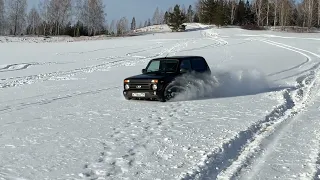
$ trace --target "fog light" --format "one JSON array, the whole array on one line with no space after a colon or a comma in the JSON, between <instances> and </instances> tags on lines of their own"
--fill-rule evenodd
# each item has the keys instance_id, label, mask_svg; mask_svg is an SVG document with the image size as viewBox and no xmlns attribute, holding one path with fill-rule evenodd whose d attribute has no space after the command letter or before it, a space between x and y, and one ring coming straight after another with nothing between
<instances>
[{"instance_id":1,"label":"fog light","mask_svg":"<svg viewBox=\"0 0 320 180\"><path fill-rule=\"evenodd\" d=\"M125 84L125 89L128 90L130 88L128 84Z\"/></svg>"},{"instance_id":2,"label":"fog light","mask_svg":"<svg viewBox=\"0 0 320 180\"><path fill-rule=\"evenodd\" d=\"M156 90L157 89L157 85L155 84L153 84L152 87L153 90Z\"/></svg>"}]
</instances>

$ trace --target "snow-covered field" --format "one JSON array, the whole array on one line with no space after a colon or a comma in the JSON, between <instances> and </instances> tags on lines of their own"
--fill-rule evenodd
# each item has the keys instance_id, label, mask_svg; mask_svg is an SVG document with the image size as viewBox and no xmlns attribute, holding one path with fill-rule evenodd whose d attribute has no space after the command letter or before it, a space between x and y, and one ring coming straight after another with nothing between
<instances>
[{"instance_id":1,"label":"snow-covered field","mask_svg":"<svg viewBox=\"0 0 320 180\"><path fill-rule=\"evenodd\" d=\"M39 43L26 43L14 42L0 43L0 179L179 179L320 179L320 92L320 39L318 34L300 34L263 31L247 31L236 28L212 29L194 24L191 31L180 33L158 33L149 35L94 41ZM194 93L192 89L172 102L130 101L124 100L122 94L123 78L140 73L150 59L167 55L200 55L206 58L212 70L214 77L221 83L204 83L200 92ZM228 72L232 78L226 78L217 72ZM200 98L204 95L209 98Z\"/></svg>"}]
</instances>

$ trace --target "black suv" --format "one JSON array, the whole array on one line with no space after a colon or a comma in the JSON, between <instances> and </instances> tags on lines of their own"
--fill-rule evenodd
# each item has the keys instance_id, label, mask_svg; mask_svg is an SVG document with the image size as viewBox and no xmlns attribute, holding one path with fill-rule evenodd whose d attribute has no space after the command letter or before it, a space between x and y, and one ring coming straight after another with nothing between
<instances>
[{"instance_id":1,"label":"black suv","mask_svg":"<svg viewBox=\"0 0 320 180\"><path fill-rule=\"evenodd\" d=\"M169 57L166 57L151 59L146 68L142 70L142 74L129 77L124 80L124 87L123 94L126 99L144 99L159 100L164 102L168 100L173 97L173 92L179 92L179 90L168 86L175 78L183 74L191 72L200 73L200 74L207 73L211 74L211 71L206 61L203 57L199 56L173 56Z\"/></svg>"}]
</instances>

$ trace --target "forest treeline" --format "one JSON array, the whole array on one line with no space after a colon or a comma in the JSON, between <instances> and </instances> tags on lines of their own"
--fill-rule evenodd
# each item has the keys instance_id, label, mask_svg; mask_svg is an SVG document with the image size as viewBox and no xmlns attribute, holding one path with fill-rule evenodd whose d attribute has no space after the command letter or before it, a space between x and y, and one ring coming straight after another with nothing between
<instances>
[{"instance_id":1,"label":"forest treeline","mask_svg":"<svg viewBox=\"0 0 320 180\"><path fill-rule=\"evenodd\" d=\"M193 5L174 5L166 10L162 10L156 7L152 17L138 23L137 24L135 16L130 21L125 17L107 22L107 17L106 6L102 0L43 0L35 7L28 9L27 0L0 0L0 35L50 35L91 36L100 35L121 36L139 28L157 24L169 24L175 31L182 23L193 22L198 22L208 24L214 24L218 26L234 25L238 26L259 28L268 27L285 27L289 26L302 27L308 29L320 27L320 0L254 0L250 1L246 0L199 0Z\"/></svg>"}]
</instances>

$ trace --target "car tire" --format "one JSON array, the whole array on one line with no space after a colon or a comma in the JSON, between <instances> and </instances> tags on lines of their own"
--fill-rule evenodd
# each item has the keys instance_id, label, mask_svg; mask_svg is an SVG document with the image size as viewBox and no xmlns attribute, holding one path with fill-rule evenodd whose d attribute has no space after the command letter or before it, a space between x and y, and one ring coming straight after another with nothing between
<instances>
[{"instance_id":1,"label":"car tire","mask_svg":"<svg viewBox=\"0 0 320 180\"><path fill-rule=\"evenodd\" d=\"M177 93L181 92L181 88L173 86L171 86L167 85L164 90L160 101L163 102L165 102L169 100L174 98L175 97Z\"/></svg>"}]
</instances>

